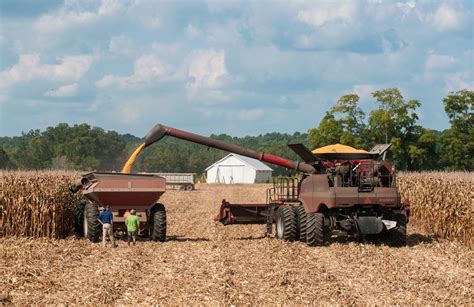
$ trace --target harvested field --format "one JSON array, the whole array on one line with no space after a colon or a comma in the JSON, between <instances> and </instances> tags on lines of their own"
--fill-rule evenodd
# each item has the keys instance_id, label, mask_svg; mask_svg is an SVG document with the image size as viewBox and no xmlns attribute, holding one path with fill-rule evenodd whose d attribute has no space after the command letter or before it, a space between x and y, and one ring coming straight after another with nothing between
<instances>
[{"instance_id":1,"label":"harvested field","mask_svg":"<svg viewBox=\"0 0 474 307\"><path fill-rule=\"evenodd\" d=\"M239 225L229 226L215 225L212 221L222 198L235 202L265 202L265 185L240 186L198 185L194 192L169 191L161 198L167 207L169 224L168 241L164 243L142 242L130 250L122 240L117 249L103 248L99 245L71 237L61 240L6 237L0 239L0 302L17 304L46 303L173 303L190 304L195 303L234 304L245 303L264 304L290 303L387 304L473 304L474 272L472 250L460 243L431 237L418 232L409 226L409 247L397 248L356 242L334 243L327 247L309 247L301 243L289 243L264 237L265 225Z\"/></svg>"}]
</instances>

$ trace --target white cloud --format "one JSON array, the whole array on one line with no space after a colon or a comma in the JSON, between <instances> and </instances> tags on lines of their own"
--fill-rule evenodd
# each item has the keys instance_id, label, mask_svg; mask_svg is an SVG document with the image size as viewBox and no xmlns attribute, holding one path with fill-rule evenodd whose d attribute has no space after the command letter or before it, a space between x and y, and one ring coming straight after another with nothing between
<instances>
[{"instance_id":1,"label":"white cloud","mask_svg":"<svg viewBox=\"0 0 474 307\"><path fill-rule=\"evenodd\" d=\"M400 9L405 13L407 13L414 9L416 7L416 3L413 1L409 1L404 3L400 2L397 2L396 6Z\"/></svg>"},{"instance_id":2,"label":"white cloud","mask_svg":"<svg viewBox=\"0 0 474 307\"><path fill-rule=\"evenodd\" d=\"M319 2L306 9L298 11L297 15L297 19L315 27L319 27L322 26L328 22L335 20L341 21L345 23L351 24L356 17L357 11L357 6L355 1L343 1L345 2L337 1L333 2L329 1L325 2Z\"/></svg>"},{"instance_id":3,"label":"white cloud","mask_svg":"<svg viewBox=\"0 0 474 307\"><path fill-rule=\"evenodd\" d=\"M116 87L122 89L139 87L149 85L153 81L161 79L168 79L169 76L165 64L158 59L156 55L148 54L150 55L145 55L137 59L134 64L134 73L129 76L106 75L102 79L97 81L95 85L99 88Z\"/></svg>"},{"instance_id":4,"label":"white cloud","mask_svg":"<svg viewBox=\"0 0 474 307\"><path fill-rule=\"evenodd\" d=\"M199 37L201 35L201 31L196 27L191 24L187 24L189 25L186 28L186 32L187 36L191 39L195 39Z\"/></svg>"},{"instance_id":5,"label":"white cloud","mask_svg":"<svg viewBox=\"0 0 474 307\"><path fill-rule=\"evenodd\" d=\"M44 93L44 96L51 97L69 97L74 96L77 94L78 88L78 84L76 83L72 83L74 84L65 85L55 89L52 89Z\"/></svg>"},{"instance_id":6,"label":"white cloud","mask_svg":"<svg viewBox=\"0 0 474 307\"><path fill-rule=\"evenodd\" d=\"M474 82L472 74L472 72L468 70L465 71L448 74L445 79L445 85L446 91L457 91L462 89L473 90L474 90Z\"/></svg>"},{"instance_id":7,"label":"white cloud","mask_svg":"<svg viewBox=\"0 0 474 307\"><path fill-rule=\"evenodd\" d=\"M114 54L126 55L127 56L132 56L136 54L138 50L137 51L136 45L130 38L123 35L119 35L121 36L115 36L110 39L109 46L109 51Z\"/></svg>"},{"instance_id":8,"label":"white cloud","mask_svg":"<svg viewBox=\"0 0 474 307\"><path fill-rule=\"evenodd\" d=\"M367 84L362 84L358 85L355 85L353 89L353 92L357 94L360 98L362 100L368 99L371 97L371 93L377 90L378 89L375 85Z\"/></svg>"},{"instance_id":9,"label":"white cloud","mask_svg":"<svg viewBox=\"0 0 474 307\"><path fill-rule=\"evenodd\" d=\"M426 64L425 63L426 70L433 71L445 70L450 68L457 63L453 56L442 55L436 54L432 54L427 57Z\"/></svg>"},{"instance_id":10,"label":"white cloud","mask_svg":"<svg viewBox=\"0 0 474 307\"><path fill-rule=\"evenodd\" d=\"M92 62L92 56L87 55L73 56L66 56L60 59L60 64L44 64L40 63L40 56L37 54L21 54L19 60L19 62L9 69L0 72L0 78L2 81L2 87L7 87L19 82L27 82L36 79L56 80L67 81L76 81L82 78L84 74L88 71Z\"/></svg>"},{"instance_id":11,"label":"white cloud","mask_svg":"<svg viewBox=\"0 0 474 307\"><path fill-rule=\"evenodd\" d=\"M462 24L462 17L460 13L454 8L450 6L446 3L444 3L437 9L434 15L433 23L437 30L441 31L450 30L456 30L460 28Z\"/></svg>"},{"instance_id":12,"label":"white cloud","mask_svg":"<svg viewBox=\"0 0 474 307\"><path fill-rule=\"evenodd\" d=\"M208 50L198 51L192 54L188 72L188 76L194 80L186 83L186 88L191 91L196 91L202 88L217 88L221 83L221 78L228 74L225 63L225 52L223 51L218 52L212 49Z\"/></svg>"},{"instance_id":13,"label":"white cloud","mask_svg":"<svg viewBox=\"0 0 474 307\"><path fill-rule=\"evenodd\" d=\"M58 10L52 13L41 16L33 25L33 29L34 29L40 32L59 32L67 30L71 27L78 25L94 23L102 18L114 15L123 9L122 1L116 0L101 0L100 5L93 9L81 8L80 2L77 3L73 1L66 1L64 5Z\"/></svg>"},{"instance_id":14,"label":"white cloud","mask_svg":"<svg viewBox=\"0 0 474 307\"><path fill-rule=\"evenodd\" d=\"M252 108L254 109L243 110L238 113L238 118L241 120L255 120L261 118L264 114L264 110L261 108Z\"/></svg>"}]
</instances>

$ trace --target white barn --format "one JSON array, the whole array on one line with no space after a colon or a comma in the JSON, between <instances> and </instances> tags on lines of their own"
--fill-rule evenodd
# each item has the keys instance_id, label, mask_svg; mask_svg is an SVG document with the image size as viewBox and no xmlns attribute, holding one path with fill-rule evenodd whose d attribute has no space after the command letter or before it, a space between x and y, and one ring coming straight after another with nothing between
<instances>
[{"instance_id":1,"label":"white barn","mask_svg":"<svg viewBox=\"0 0 474 307\"><path fill-rule=\"evenodd\" d=\"M207 183L223 183L227 184L242 183L267 183L271 182L272 174L272 169L260 161L233 153L231 153L222 159L216 162L207 168L206 167L207 177Z\"/></svg>"}]
</instances>

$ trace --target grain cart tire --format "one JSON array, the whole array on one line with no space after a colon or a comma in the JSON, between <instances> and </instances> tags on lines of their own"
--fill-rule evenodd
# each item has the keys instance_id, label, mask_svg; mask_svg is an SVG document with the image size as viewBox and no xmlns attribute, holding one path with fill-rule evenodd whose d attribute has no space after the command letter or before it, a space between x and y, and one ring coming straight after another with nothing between
<instances>
[{"instance_id":1,"label":"grain cart tire","mask_svg":"<svg viewBox=\"0 0 474 307\"><path fill-rule=\"evenodd\" d=\"M325 217L323 213L315 213L311 214L307 214L306 235L306 241L309 246L322 246L326 244L329 238L329 230L325 223Z\"/></svg>"},{"instance_id":2,"label":"grain cart tire","mask_svg":"<svg viewBox=\"0 0 474 307\"><path fill-rule=\"evenodd\" d=\"M406 216L403 214L397 214L395 217L397 222L397 226L394 228L387 231L386 230L386 235L385 237L389 246L396 247L401 247L406 246L407 242L407 227Z\"/></svg>"},{"instance_id":3,"label":"grain cart tire","mask_svg":"<svg viewBox=\"0 0 474 307\"><path fill-rule=\"evenodd\" d=\"M99 217L99 213L98 206L91 203L85 204L83 223L83 230L84 236L92 242L99 242L102 229L101 224L98 219Z\"/></svg>"},{"instance_id":4,"label":"grain cart tire","mask_svg":"<svg viewBox=\"0 0 474 307\"><path fill-rule=\"evenodd\" d=\"M307 219L307 215L303 205L299 205L301 206L296 207L295 213L296 211L297 231L297 235L296 239L302 242L306 242L306 235Z\"/></svg>"},{"instance_id":5,"label":"grain cart tire","mask_svg":"<svg viewBox=\"0 0 474 307\"><path fill-rule=\"evenodd\" d=\"M77 237L84 237L84 215L85 203L84 201L80 201L75 204L74 209L74 216L75 218L74 231Z\"/></svg>"},{"instance_id":6,"label":"grain cart tire","mask_svg":"<svg viewBox=\"0 0 474 307\"><path fill-rule=\"evenodd\" d=\"M276 234L276 238L288 241L293 241L296 239L297 231L296 215L293 207L286 205L282 205L277 209L275 218Z\"/></svg>"},{"instance_id":7,"label":"grain cart tire","mask_svg":"<svg viewBox=\"0 0 474 307\"><path fill-rule=\"evenodd\" d=\"M157 241L164 242L166 239L166 231L167 227L166 212L165 208L163 204L157 203L152 209L151 219L152 225L151 237L153 241Z\"/></svg>"}]
</instances>

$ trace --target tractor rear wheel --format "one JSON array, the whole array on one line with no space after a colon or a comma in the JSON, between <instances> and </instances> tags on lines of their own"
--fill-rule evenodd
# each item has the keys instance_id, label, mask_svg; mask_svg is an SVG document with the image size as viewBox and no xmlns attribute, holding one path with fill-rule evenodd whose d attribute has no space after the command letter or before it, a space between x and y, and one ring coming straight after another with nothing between
<instances>
[{"instance_id":1,"label":"tractor rear wheel","mask_svg":"<svg viewBox=\"0 0 474 307\"><path fill-rule=\"evenodd\" d=\"M100 240L101 230L101 225L98 219L99 217L99 213L98 206L92 203L86 204L84 209L83 228L83 233L86 238L93 242L97 242Z\"/></svg>"},{"instance_id":2,"label":"tractor rear wheel","mask_svg":"<svg viewBox=\"0 0 474 307\"><path fill-rule=\"evenodd\" d=\"M306 241L309 246L322 246L326 244L329 238L329 228L325 224L325 217L323 213L313 213L307 215L306 236Z\"/></svg>"},{"instance_id":3,"label":"tractor rear wheel","mask_svg":"<svg viewBox=\"0 0 474 307\"><path fill-rule=\"evenodd\" d=\"M163 204L158 203L153 207L151 217L152 226L151 237L153 241L157 241L164 242L166 239L166 231L167 225L166 216L166 212L165 208Z\"/></svg>"},{"instance_id":4,"label":"tractor rear wheel","mask_svg":"<svg viewBox=\"0 0 474 307\"><path fill-rule=\"evenodd\" d=\"M397 214L395 218L397 223L396 227L389 230L386 230L386 235L387 243L389 246L396 247L401 247L406 246L407 242L407 227L406 216L403 214Z\"/></svg>"},{"instance_id":5,"label":"tractor rear wheel","mask_svg":"<svg viewBox=\"0 0 474 307\"><path fill-rule=\"evenodd\" d=\"M75 204L74 209L74 216L75 218L74 231L77 237L83 237L84 235L84 215L85 203L84 201L80 201Z\"/></svg>"},{"instance_id":6,"label":"tractor rear wheel","mask_svg":"<svg viewBox=\"0 0 474 307\"><path fill-rule=\"evenodd\" d=\"M296 211L297 230L297 234L296 239L302 242L306 242L306 237L307 219L307 215L303 205L299 205L301 206L296 207L295 213Z\"/></svg>"},{"instance_id":7,"label":"tractor rear wheel","mask_svg":"<svg viewBox=\"0 0 474 307\"><path fill-rule=\"evenodd\" d=\"M288 241L293 241L296 239L297 231L296 217L295 210L290 206L286 205L282 205L277 209L276 214L276 222L275 220L276 228L276 238Z\"/></svg>"}]
</instances>

